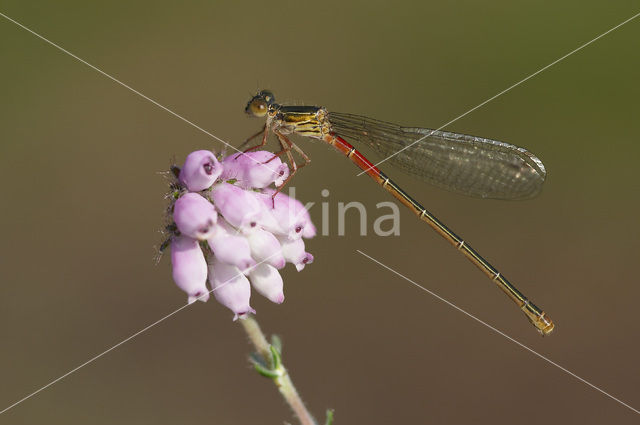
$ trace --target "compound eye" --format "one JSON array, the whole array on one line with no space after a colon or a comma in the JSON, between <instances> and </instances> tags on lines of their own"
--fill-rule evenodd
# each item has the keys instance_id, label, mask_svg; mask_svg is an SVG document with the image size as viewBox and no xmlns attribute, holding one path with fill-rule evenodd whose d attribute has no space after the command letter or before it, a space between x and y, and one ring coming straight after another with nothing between
<instances>
[{"instance_id":1,"label":"compound eye","mask_svg":"<svg viewBox=\"0 0 640 425\"><path fill-rule=\"evenodd\" d=\"M274 96L272 92L268 90L263 90L260 92L260 96L269 104L273 103L275 100Z\"/></svg>"},{"instance_id":2,"label":"compound eye","mask_svg":"<svg viewBox=\"0 0 640 425\"><path fill-rule=\"evenodd\" d=\"M262 117L266 115L267 111L267 103L262 99L255 99L250 103L249 108L250 112L255 116L258 117Z\"/></svg>"}]
</instances>

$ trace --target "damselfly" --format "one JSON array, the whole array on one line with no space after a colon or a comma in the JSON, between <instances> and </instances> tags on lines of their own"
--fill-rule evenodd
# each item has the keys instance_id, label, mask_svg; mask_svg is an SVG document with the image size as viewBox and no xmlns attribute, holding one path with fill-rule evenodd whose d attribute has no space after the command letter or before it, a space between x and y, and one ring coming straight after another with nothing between
<instances>
[{"instance_id":1,"label":"damselfly","mask_svg":"<svg viewBox=\"0 0 640 425\"><path fill-rule=\"evenodd\" d=\"M247 150L252 150L265 145L270 131L276 136L282 148L275 156L286 155L292 167L291 173L283 185L287 183L300 168L310 162L308 157L288 136L293 134L322 140L333 146L460 251L504 291L520 308L535 327L544 335L551 333L554 327L552 320L539 308L530 301L494 267L482 257L468 244L410 196L343 138L350 139L368 146L385 157L386 161L439 187L469 196L498 199L527 199L535 196L540 191L546 175L546 171L541 161L526 149L498 141L466 135L421 128L406 127L352 114L329 112L324 107L279 105L270 91L262 90L251 99L244 110L250 115L267 118L263 130L250 137L247 141L263 136L260 144ZM305 161L298 166L291 151L297 152Z\"/></svg>"}]
</instances>

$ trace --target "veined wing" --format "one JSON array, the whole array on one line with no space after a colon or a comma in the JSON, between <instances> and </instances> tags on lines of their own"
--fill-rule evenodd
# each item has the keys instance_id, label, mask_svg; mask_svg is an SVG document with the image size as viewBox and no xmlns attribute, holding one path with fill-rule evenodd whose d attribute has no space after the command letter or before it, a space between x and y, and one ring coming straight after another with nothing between
<instances>
[{"instance_id":1,"label":"veined wing","mask_svg":"<svg viewBox=\"0 0 640 425\"><path fill-rule=\"evenodd\" d=\"M535 155L523 148L495 140L454 133L421 128L405 127L357 115L329 112L329 119L333 132L340 136L355 140L371 148L385 158L390 157L386 162L391 164L434 185L447 190L474 197L512 200L532 198L539 193L546 176L545 167Z\"/></svg>"}]
</instances>

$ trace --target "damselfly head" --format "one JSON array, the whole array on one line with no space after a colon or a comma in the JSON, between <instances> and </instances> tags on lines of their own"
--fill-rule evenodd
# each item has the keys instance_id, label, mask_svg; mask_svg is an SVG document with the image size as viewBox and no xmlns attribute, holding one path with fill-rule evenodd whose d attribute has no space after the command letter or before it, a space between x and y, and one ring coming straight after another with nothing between
<instances>
[{"instance_id":1,"label":"damselfly head","mask_svg":"<svg viewBox=\"0 0 640 425\"><path fill-rule=\"evenodd\" d=\"M245 111L248 115L258 117L263 117L267 114L269 105L273 104L275 100L273 93L267 90L262 90L255 95L248 103L245 109Z\"/></svg>"}]
</instances>

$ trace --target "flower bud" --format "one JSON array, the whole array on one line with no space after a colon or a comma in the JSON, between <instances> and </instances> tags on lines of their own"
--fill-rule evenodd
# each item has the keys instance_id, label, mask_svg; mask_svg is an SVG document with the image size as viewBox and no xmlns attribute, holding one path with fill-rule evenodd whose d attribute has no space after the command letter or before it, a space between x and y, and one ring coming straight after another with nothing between
<instances>
[{"instance_id":1,"label":"flower bud","mask_svg":"<svg viewBox=\"0 0 640 425\"><path fill-rule=\"evenodd\" d=\"M179 174L179 181L186 186L189 191L195 192L210 188L216 180L221 174L223 170L222 166L215 157L212 152L205 150L199 150L191 153L186 157L185 162Z\"/></svg>"},{"instance_id":2,"label":"flower bud","mask_svg":"<svg viewBox=\"0 0 640 425\"><path fill-rule=\"evenodd\" d=\"M216 300L231 310L235 313L234 320L241 318L249 313L255 313L255 311L250 305L250 295L251 290L249 281L237 267L222 262L214 258L212 263L209 267L209 280Z\"/></svg>"},{"instance_id":3,"label":"flower bud","mask_svg":"<svg viewBox=\"0 0 640 425\"><path fill-rule=\"evenodd\" d=\"M178 287L188 294L188 302L193 303L196 299L205 302L209 299L209 292L206 286L207 276L207 265L205 258L197 240L183 235L173 237L171 244L171 252L172 272L173 278Z\"/></svg>"},{"instance_id":4,"label":"flower bud","mask_svg":"<svg viewBox=\"0 0 640 425\"><path fill-rule=\"evenodd\" d=\"M261 294L274 303L280 304L284 301L283 286L283 280L276 268L268 264L261 263L250 272L249 277L252 286Z\"/></svg>"},{"instance_id":5,"label":"flower bud","mask_svg":"<svg viewBox=\"0 0 640 425\"><path fill-rule=\"evenodd\" d=\"M275 182L276 186L282 184L289 175L289 168L287 164L283 163L279 157L275 157L273 153L266 151L256 151L237 154L233 154L227 157L223 160L224 170L222 174L222 180L236 179L238 185L244 188L264 188Z\"/></svg>"},{"instance_id":6,"label":"flower bud","mask_svg":"<svg viewBox=\"0 0 640 425\"><path fill-rule=\"evenodd\" d=\"M300 217L304 223L304 227L301 235L305 238L314 238L317 232L316 228L311 219L309 212L303 203L294 198L289 197L294 213L296 217Z\"/></svg>"},{"instance_id":7,"label":"flower bud","mask_svg":"<svg viewBox=\"0 0 640 425\"><path fill-rule=\"evenodd\" d=\"M251 255L257 262L262 263L264 262L273 266L277 269L285 267L286 261L282 255L280 243L274 235L266 230L257 228L251 231L246 235L251 251Z\"/></svg>"},{"instance_id":8,"label":"flower bud","mask_svg":"<svg viewBox=\"0 0 640 425\"><path fill-rule=\"evenodd\" d=\"M286 261L294 264L298 272L304 269L305 265L313 262L314 258L310 253L305 252L305 246L302 239L296 239L292 240L285 237L281 237L277 239L280 241L283 255Z\"/></svg>"},{"instance_id":9,"label":"flower bud","mask_svg":"<svg viewBox=\"0 0 640 425\"><path fill-rule=\"evenodd\" d=\"M295 264L296 269L298 272L302 271L307 264L311 264L314 260L314 256L306 251L304 258L299 262Z\"/></svg>"},{"instance_id":10,"label":"flower bud","mask_svg":"<svg viewBox=\"0 0 640 425\"><path fill-rule=\"evenodd\" d=\"M211 193L211 198L220 212L224 217L232 226L240 228L248 228L255 227L264 209L258 200L249 192L237 186L224 182L213 187Z\"/></svg>"},{"instance_id":11,"label":"flower bud","mask_svg":"<svg viewBox=\"0 0 640 425\"><path fill-rule=\"evenodd\" d=\"M220 219L219 227L212 238L209 238L207 241L215 256L219 260L223 262L237 267L244 272L248 272L248 269L256 265L256 260L251 255L251 251L249 241L244 236L230 232L228 228L223 225L224 221Z\"/></svg>"},{"instance_id":12,"label":"flower bud","mask_svg":"<svg viewBox=\"0 0 640 425\"><path fill-rule=\"evenodd\" d=\"M199 194L195 193L186 193L175 202L173 216L174 221L179 231L183 234L199 240L203 240L213 236L215 229L215 224L217 221L217 214L213 205Z\"/></svg>"},{"instance_id":13,"label":"flower bud","mask_svg":"<svg viewBox=\"0 0 640 425\"><path fill-rule=\"evenodd\" d=\"M315 236L316 232L315 226L311 222L309 214L304 205L295 199L288 196L283 193L277 193L272 189L268 188L263 190L263 194L256 194L278 225L278 234L285 235L291 239L296 239L306 235L306 237L311 237Z\"/></svg>"}]
</instances>

